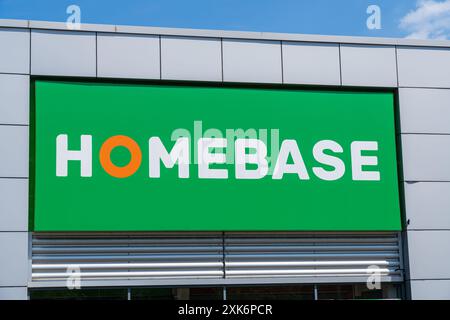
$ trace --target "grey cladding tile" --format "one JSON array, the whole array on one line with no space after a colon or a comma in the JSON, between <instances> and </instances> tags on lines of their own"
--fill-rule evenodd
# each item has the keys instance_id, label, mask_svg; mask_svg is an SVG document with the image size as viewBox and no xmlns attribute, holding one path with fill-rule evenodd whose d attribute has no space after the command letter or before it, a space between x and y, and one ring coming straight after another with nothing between
<instances>
[{"instance_id":1,"label":"grey cladding tile","mask_svg":"<svg viewBox=\"0 0 450 320\"><path fill-rule=\"evenodd\" d=\"M450 182L419 182L415 183L405 183L404 187L405 193L406 218L409 219L408 229L446 229L450 230Z\"/></svg>"},{"instance_id":2,"label":"grey cladding tile","mask_svg":"<svg viewBox=\"0 0 450 320\"><path fill-rule=\"evenodd\" d=\"M233 82L275 83L282 83L281 53L281 43L278 41L233 40L223 39L223 73L224 81Z\"/></svg>"},{"instance_id":3,"label":"grey cladding tile","mask_svg":"<svg viewBox=\"0 0 450 320\"><path fill-rule=\"evenodd\" d=\"M0 73L15 73L28 74L30 71L30 32L28 29L14 28L0 28Z\"/></svg>"},{"instance_id":4,"label":"grey cladding tile","mask_svg":"<svg viewBox=\"0 0 450 320\"><path fill-rule=\"evenodd\" d=\"M27 126L20 126L0 125L0 177L24 177L24 178L28 177L29 159L28 155L29 145L29 131Z\"/></svg>"},{"instance_id":5,"label":"grey cladding tile","mask_svg":"<svg viewBox=\"0 0 450 320\"><path fill-rule=\"evenodd\" d=\"M431 87L450 88L450 72L448 71L450 67L450 48L400 47L397 49L398 61L399 85L405 87Z\"/></svg>"},{"instance_id":6,"label":"grey cladding tile","mask_svg":"<svg viewBox=\"0 0 450 320\"><path fill-rule=\"evenodd\" d=\"M283 73L284 83L301 84L334 85L340 85L339 44L296 42L283 42Z\"/></svg>"},{"instance_id":7,"label":"grey cladding tile","mask_svg":"<svg viewBox=\"0 0 450 320\"><path fill-rule=\"evenodd\" d=\"M411 280L432 279L450 279L450 250L448 246L450 242L450 230L438 231L433 230L433 231L428 230L426 231L407 231L409 266Z\"/></svg>"},{"instance_id":8,"label":"grey cladding tile","mask_svg":"<svg viewBox=\"0 0 450 320\"><path fill-rule=\"evenodd\" d=\"M450 134L450 89L432 89L410 88L399 88L399 95L401 133Z\"/></svg>"},{"instance_id":9,"label":"grey cladding tile","mask_svg":"<svg viewBox=\"0 0 450 320\"><path fill-rule=\"evenodd\" d=\"M0 178L0 232L5 231L28 231L28 179L14 179Z\"/></svg>"},{"instance_id":10,"label":"grey cladding tile","mask_svg":"<svg viewBox=\"0 0 450 320\"><path fill-rule=\"evenodd\" d=\"M450 300L450 280L413 280L409 282L411 289L411 298L414 300Z\"/></svg>"},{"instance_id":11,"label":"grey cladding tile","mask_svg":"<svg viewBox=\"0 0 450 320\"><path fill-rule=\"evenodd\" d=\"M27 292L27 287L0 287L0 300L26 300L28 299Z\"/></svg>"},{"instance_id":12,"label":"grey cladding tile","mask_svg":"<svg viewBox=\"0 0 450 320\"><path fill-rule=\"evenodd\" d=\"M30 80L28 75L0 74L0 124L18 124L25 125L29 124L29 86Z\"/></svg>"},{"instance_id":13,"label":"grey cladding tile","mask_svg":"<svg viewBox=\"0 0 450 320\"><path fill-rule=\"evenodd\" d=\"M29 273L28 256L28 232L0 232L0 287L11 286L23 286L27 285Z\"/></svg>"},{"instance_id":14,"label":"grey cladding tile","mask_svg":"<svg viewBox=\"0 0 450 320\"><path fill-rule=\"evenodd\" d=\"M342 44L341 47L341 58L342 84L346 86L359 86L382 87L397 87L397 81L395 47L391 46L363 45Z\"/></svg>"},{"instance_id":15,"label":"grey cladding tile","mask_svg":"<svg viewBox=\"0 0 450 320\"><path fill-rule=\"evenodd\" d=\"M160 79L160 57L159 36L133 35L106 33L99 33L97 42L98 76L103 77L131 78L150 79Z\"/></svg>"},{"instance_id":16,"label":"grey cladding tile","mask_svg":"<svg viewBox=\"0 0 450 320\"><path fill-rule=\"evenodd\" d=\"M162 78L172 80L187 80L210 81L222 81L221 39L214 38L201 38L179 37L171 37L163 36L161 39L161 44Z\"/></svg>"},{"instance_id":17,"label":"grey cladding tile","mask_svg":"<svg viewBox=\"0 0 450 320\"><path fill-rule=\"evenodd\" d=\"M410 134L402 134L402 155L404 175L405 181L450 181L450 135L432 135Z\"/></svg>"},{"instance_id":18,"label":"grey cladding tile","mask_svg":"<svg viewBox=\"0 0 450 320\"><path fill-rule=\"evenodd\" d=\"M96 35L94 32L62 31L32 30L31 35L31 74L36 75L74 76L96 77Z\"/></svg>"}]
</instances>

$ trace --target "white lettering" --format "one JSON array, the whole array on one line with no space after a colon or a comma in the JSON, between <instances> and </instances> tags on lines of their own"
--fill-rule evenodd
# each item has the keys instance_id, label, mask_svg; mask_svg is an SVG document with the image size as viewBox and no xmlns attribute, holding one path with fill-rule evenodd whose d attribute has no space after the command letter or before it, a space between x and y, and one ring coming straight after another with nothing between
<instances>
[{"instance_id":1,"label":"white lettering","mask_svg":"<svg viewBox=\"0 0 450 320\"><path fill-rule=\"evenodd\" d=\"M294 140L284 140L281 145L279 154L276 163L273 174L273 179L282 179L284 173L294 173L298 174L299 178L303 180L309 180L309 176L307 170L296 141ZM287 162L290 154L293 160L293 164L288 164Z\"/></svg>"},{"instance_id":2,"label":"white lettering","mask_svg":"<svg viewBox=\"0 0 450 320\"><path fill-rule=\"evenodd\" d=\"M212 169L208 166L213 163L218 164L222 164L226 163L226 155L223 153L211 153L209 148L225 148L227 145L227 140L224 138L200 138L198 141L198 172L199 178L214 179L228 179L228 173L227 169Z\"/></svg>"},{"instance_id":3,"label":"white lettering","mask_svg":"<svg viewBox=\"0 0 450 320\"><path fill-rule=\"evenodd\" d=\"M323 140L316 143L313 148L313 155L316 161L322 164L328 165L334 167L334 170L328 171L320 167L315 167L312 169L315 175L320 179L330 181L340 179L344 175L345 171L345 166L344 162L340 159L334 156L330 155L324 153L324 150L330 150L336 153L343 153L343 148L338 143L332 140Z\"/></svg>"},{"instance_id":4,"label":"white lettering","mask_svg":"<svg viewBox=\"0 0 450 320\"><path fill-rule=\"evenodd\" d=\"M68 150L68 134L59 134L56 139L56 176L61 177L66 177L68 174L68 161L80 161L81 167L81 177L92 177L92 135L81 135L81 147L79 151L73 150Z\"/></svg>"},{"instance_id":5,"label":"white lettering","mask_svg":"<svg viewBox=\"0 0 450 320\"><path fill-rule=\"evenodd\" d=\"M237 139L235 142L235 169L236 179L260 179L267 175L268 171L268 163L266 158L267 154L267 148L263 141L256 139ZM258 168L251 170L246 169L246 164L256 164ZM255 152L251 154L246 154L246 149L253 149Z\"/></svg>"},{"instance_id":6,"label":"white lettering","mask_svg":"<svg viewBox=\"0 0 450 320\"><path fill-rule=\"evenodd\" d=\"M176 163L178 163L178 178L189 178L189 166L190 162L189 149L189 139L186 137L178 138L175 144L169 154L163 144L159 137L151 137L149 140L149 176L152 178L160 178L160 162L163 162L164 166L168 168L173 168Z\"/></svg>"},{"instance_id":7,"label":"white lettering","mask_svg":"<svg viewBox=\"0 0 450 320\"><path fill-rule=\"evenodd\" d=\"M352 176L352 180L367 180L380 181L380 173L377 171L363 171L362 166L374 166L378 164L378 160L377 156L362 156L361 151L378 151L378 143L375 141L355 141L351 143Z\"/></svg>"}]
</instances>

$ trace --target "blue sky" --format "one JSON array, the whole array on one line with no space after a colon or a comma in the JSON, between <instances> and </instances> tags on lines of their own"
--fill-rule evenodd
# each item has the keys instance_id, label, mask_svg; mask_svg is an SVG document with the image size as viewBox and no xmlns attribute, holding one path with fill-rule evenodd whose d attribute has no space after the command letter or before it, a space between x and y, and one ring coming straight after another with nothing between
<instances>
[{"instance_id":1,"label":"blue sky","mask_svg":"<svg viewBox=\"0 0 450 320\"><path fill-rule=\"evenodd\" d=\"M0 0L0 18L60 21L66 21L67 17L66 8L73 3L81 7L81 23L92 23L154 26L255 31L319 34L395 37L440 38L447 38L450 28L450 0L307 0L141 0L130 0L124 1L110 0ZM378 5L381 10L381 30L369 30L366 26L367 15L366 10L369 5Z\"/></svg>"}]
</instances>

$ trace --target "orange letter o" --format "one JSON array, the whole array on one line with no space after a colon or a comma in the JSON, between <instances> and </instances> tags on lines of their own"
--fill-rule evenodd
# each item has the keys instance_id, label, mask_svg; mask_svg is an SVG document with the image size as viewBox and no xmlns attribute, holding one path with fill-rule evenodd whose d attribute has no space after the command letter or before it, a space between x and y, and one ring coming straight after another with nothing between
<instances>
[{"instance_id":1,"label":"orange letter o","mask_svg":"<svg viewBox=\"0 0 450 320\"><path fill-rule=\"evenodd\" d=\"M140 149L137 143L132 139L126 136L122 135L117 135L107 139L103 144L100 150L100 162L105 171L110 175L117 178L125 178L130 176L135 173L140 166L142 158L142 154ZM110 155L113 149L118 146L122 146L128 149L131 155L130 162L126 166L120 167L113 164L110 158Z\"/></svg>"}]
</instances>

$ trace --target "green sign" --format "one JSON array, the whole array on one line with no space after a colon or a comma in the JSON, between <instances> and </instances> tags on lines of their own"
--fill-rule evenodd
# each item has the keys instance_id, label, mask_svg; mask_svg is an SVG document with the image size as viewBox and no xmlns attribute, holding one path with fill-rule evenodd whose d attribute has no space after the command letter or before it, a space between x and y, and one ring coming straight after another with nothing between
<instances>
[{"instance_id":1,"label":"green sign","mask_svg":"<svg viewBox=\"0 0 450 320\"><path fill-rule=\"evenodd\" d=\"M393 94L384 92L359 92L155 85L113 84L35 81L34 153L33 226L35 231L211 231L291 230L328 231L401 230L396 155Z\"/></svg>"}]
</instances>

